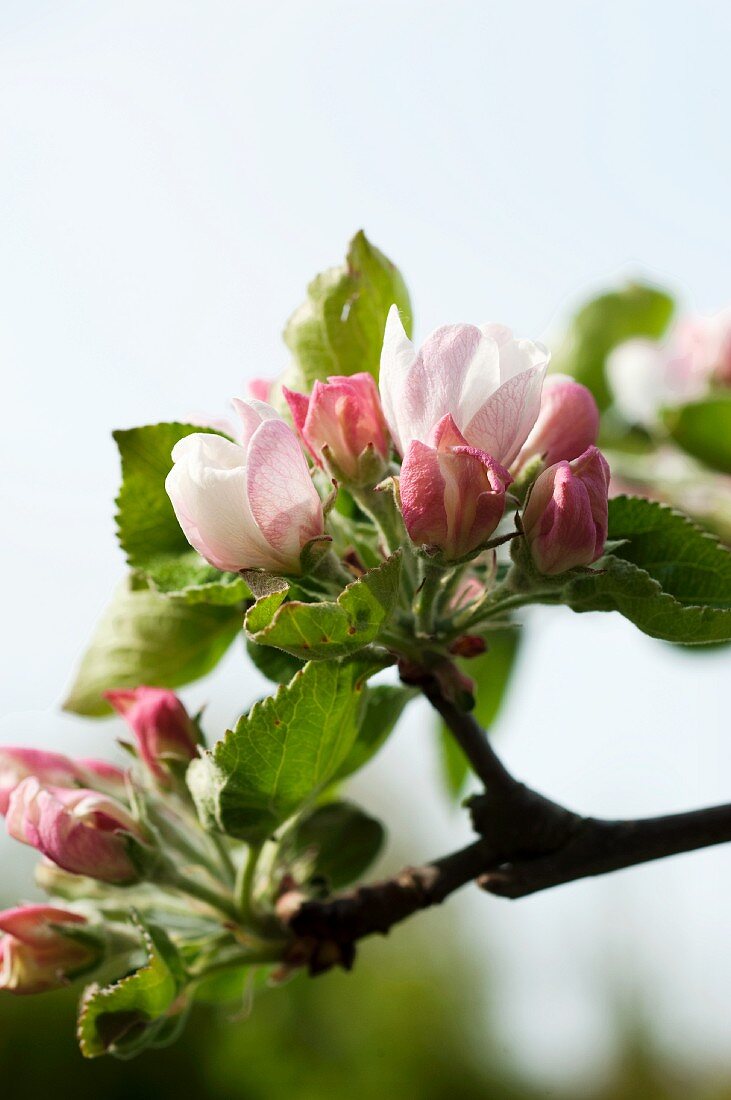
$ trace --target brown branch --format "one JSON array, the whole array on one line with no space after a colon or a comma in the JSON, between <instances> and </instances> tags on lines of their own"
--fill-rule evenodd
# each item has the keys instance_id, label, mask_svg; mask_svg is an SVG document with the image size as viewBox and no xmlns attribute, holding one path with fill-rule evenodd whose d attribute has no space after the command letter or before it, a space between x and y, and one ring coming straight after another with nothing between
<instances>
[{"instance_id":1,"label":"brown branch","mask_svg":"<svg viewBox=\"0 0 731 1100\"><path fill-rule=\"evenodd\" d=\"M386 934L392 927L420 910L434 906L474 879L482 889L498 896L515 899L561 884L717 844L731 841L731 804L667 816L632 820L607 820L584 817L548 800L516 780L499 760L478 723L446 698L437 680L425 675L421 688L448 725L485 787L485 792L472 798L469 804L473 825L481 838L463 849L419 867L404 868L395 878L360 887L328 899L303 901L286 921L295 937L290 954L291 965L306 965L316 974L336 964L351 967L357 941L374 933Z\"/></svg>"},{"instance_id":2,"label":"brown branch","mask_svg":"<svg viewBox=\"0 0 731 1100\"><path fill-rule=\"evenodd\" d=\"M478 885L494 895L515 899L555 886L587 877L599 875L651 861L731 841L731 803L698 810L653 818L625 820L582 819L579 827L569 841L554 852L538 858L509 862L502 867L486 872L478 878Z\"/></svg>"},{"instance_id":3,"label":"brown branch","mask_svg":"<svg viewBox=\"0 0 731 1100\"><path fill-rule=\"evenodd\" d=\"M437 678L426 675L419 684L425 696L441 716L470 763L472 768L487 790L512 790L519 785L507 769L494 751L484 731L471 713L459 710L453 702L446 697Z\"/></svg>"}]
</instances>

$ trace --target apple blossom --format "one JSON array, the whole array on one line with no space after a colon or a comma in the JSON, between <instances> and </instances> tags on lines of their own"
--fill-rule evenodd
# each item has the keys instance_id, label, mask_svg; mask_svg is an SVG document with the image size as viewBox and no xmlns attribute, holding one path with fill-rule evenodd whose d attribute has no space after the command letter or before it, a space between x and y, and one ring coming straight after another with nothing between
<instances>
[{"instance_id":1,"label":"apple blossom","mask_svg":"<svg viewBox=\"0 0 731 1100\"><path fill-rule=\"evenodd\" d=\"M122 796L126 786L125 773L119 768L104 761L89 759L74 760L62 754L21 747L0 747L0 814L6 814L10 796L14 788L25 778L33 776L43 784L60 787L88 787L116 796Z\"/></svg>"},{"instance_id":2,"label":"apple blossom","mask_svg":"<svg viewBox=\"0 0 731 1100\"><path fill-rule=\"evenodd\" d=\"M449 414L440 421L433 435L434 447L415 439L409 443L401 470L399 489L404 522L410 537L415 543L437 547L447 560L456 560L475 551L489 539L499 523L504 511L506 490L511 481L510 475L492 456L468 445Z\"/></svg>"},{"instance_id":3,"label":"apple blossom","mask_svg":"<svg viewBox=\"0 0 731 1100\"><path fill-rule=\"evenodd\" d=\"M602 555L607 534L609 469L605 458L595 446L591 446L582 455L570 462L563 460L543 471L533 485L523 515L523 530L535 565L540 572L547 575L555 575L576 567L589 564Z\"/></svg>"},{"instance_id":4,"label":"apple blossom","mask_svg":"<svg viewBox=\"0 0 731 1100\"><path fill-rule=\"evenodd\" d=\"M697 315L683 318L675 327L666 341L658 342L641 337L626 341L613 350L607 361L607 373L617 408L623 417L631 423L653 425L663 407L694 400L708 391L711 386L731 386L731 308L710 316Z\"/></svg>"},{"instance_id":5,"label":"apple blossom","mask_svg":"<svg viewBox=\"0 0 731 1100\"><path fill-rule=\"evenodd\" d=\"M99 958L101 952L89 943L83 943L64 934L63 927L83 926L87 923L86 918L79 914L49 905L28 905L0 912L0 964L0 989L16 994L32 994L60 987L77 974L89 969Z\"/></svg>"},{"instance_id":6,"label":"apple blossom","mask_svg":"<svg viewBox=\"0 0 731 1100\"><path fill-rule=\"evenodd\" d=\"M173 467L164 483L180 525L192 546L216 568L228 571L263 569L279 573L297 574L301 572L300 553L306 544L324 534L323 508L295 433L270 406L258 401L233 400L243 426L240 445L218 435L193 433L178 441L172 451Z\"/></svg>"},{"instance_id":7,"label":"apple blossom","mask_svg":"<svg viewBox=\"0 0 731 1100\"><path fill-rule=\"evenodd\" d=\"M494 323L479 327L467 324L446 325L433 331L417 352L405 333L396 307L392 306L387 319L381 358L380 389L385 417L398 451L404 455L412 439L432 445L432 432L445 415L449 414L468 445L488 454L505 467L514 461L533 426L539 413L541 389L550 354L542 345L513 337L509 329Z\"/></svg>"},{"instance_id":8,"label":"apple blossom","mask_svg":"<svg viewBox=\"0 0 731 1100\"><path fill-rule=\"evenodd\" d=\"M310 396L290 391L285 387L283 391L297 429L318 465L326 465L335 476L357 485L373 484L383 476L389 452L389 438L380 403L378 389L372 376L365 371L349 376L332 376L324 383L316 381Z\"/></svg>"},{"instance_id":9,"label":"apple blossom","mask_svg":"<svg viewBox=\"0 0 731 1100\"><path fill-rule=\"evenodd\" d=\"M698 315L685 318L679 322L673 335L673 342L678 355L687 359L690 376L703 382L712 382L722 386L731 386L731 307L709 316Z\"/></svg>"},{"instance_id":10,"label":"apple blossom","mask_svg":"<svg viewBox=\"0 0 731 1100\"><path fill-rule=\"evenodd\" d=\"M199 738L195 724L174 692L156 687L141 686L135 689L104 692L106 698L120 715L124 717L134 734L141 758L154 777L165 786L170 782L165 766L165 760L174 760L185 763L196 757Z\"/></svg>"},{"instance_id":11,"label":"apple blossom","mask_svg":"<svg viewBox=\"0 0 731 1100\"><path fill-rule=\"evenodd\" d=\"M546 378L541 395L540 411L535 424L523 446L516 461L516 468L522 468L534 458L541 457L547 467L561 460L571 460L582 454L589 446L595 444L598 436L600 416L596 401L588 388L565 375L553 375Z\"/></svg>"},{"instance_id":12,"label":"apple blossom","mask_svg":"<svg viewBox=\"0 0 731 1100\"><path fill-rule=\"evenodd\" d=\"M140 877L128 851L127 835L143 839L137 824L125 807L115 800L92 790L42 786L35 777L30 777L23 780L11 793L6 818L7 829L10 836L35 848L59 867L74 874L85 875L110 883L123 884L135 881Z\"/></svg>"}]
</instances>

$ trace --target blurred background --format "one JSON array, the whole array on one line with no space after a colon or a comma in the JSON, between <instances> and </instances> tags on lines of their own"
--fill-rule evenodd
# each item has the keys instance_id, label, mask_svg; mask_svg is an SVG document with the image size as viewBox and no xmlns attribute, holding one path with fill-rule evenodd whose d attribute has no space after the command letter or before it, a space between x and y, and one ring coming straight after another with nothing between
<instances>
[{"instance_id":1,"label":"blurred background","mask_svg":"<svg viewBox=\"0 0 731 1100\"><path fill-rule=\"evenodd\" d=\"M110 430L203 412L219 415L249 377L276 375L288 362L279 332L313 274L342 260L348 238L360 227L400 266L411 291L419 338L442 321L500 321L548 343L576 304L593 291L634 276L667 286L687 308L711 313L731 300L731 147L724 132L731 101L728 55L731 12L721 1L660 4L378 0L362 7L332 0L170 2L1 0L0 7L0 229L0 348L8 400L0 444L3 473L3 668L0 743L27 743L77 754L112 755L119 727L61 714L59 704L92 628L124 566L112 529L119 466ZM74 1043L72 997L0 998L0 1074L14 1099L42 1094L119 1097L319 1098L325 1096L679 1098L731 1098L731 853L721 848L568 886L513 904L468 891L383 940L364 943L356 972L294 982L259 998L250 1016L199 1010L181 1043L133 1062L84 1063ZM544 609L528 618L518 674L495 731L507 763L534 786L582 811L616 816L676 811L729 798L728 654L680 651L642 636L624 619ZM353 796L386 820L392 836L380 870L427 858L465 841L466 822L444 791L428 712L415 704L391 742L353 784ZM215 736L266 687L236 647L212 676L181 693L193 708L208 702L206 727ZM34 896L31 854L1 837L0 904Z\"/></svg>"}]
</instances>

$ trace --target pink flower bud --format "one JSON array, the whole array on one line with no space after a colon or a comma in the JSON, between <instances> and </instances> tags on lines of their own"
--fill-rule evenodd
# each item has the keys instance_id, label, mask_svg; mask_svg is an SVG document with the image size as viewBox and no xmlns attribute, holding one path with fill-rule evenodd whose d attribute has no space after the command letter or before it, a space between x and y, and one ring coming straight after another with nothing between
<instances>
[{"instance_id":1,"label":"pink flower bud","mask_svg":"<svg viewBox=\"0 0 731 1100\"><path fill-rule=\"evenodd\" d=\"M9 746L0 748L0 814L6 814L10 795L14 788L24 779L30 776L37 778L41 784L62 787L87 787L96 789L108 794L120 796L125 792L125 773L114 765L92 759L73 760L63 754Z\"/></svg>"},{"instance_id":2,"label":"pink flower bud","mask_svg":"<svg viewBox=\"0 0 731 1100\"><path fill-rule=\"evenodd\" d=\"M414 439L409 445L402 466L399 484L402 512L408 533L413 542L438 548L447 560L456 560L477 550L494 532L504 512L506 490L512 479L507 471L488 454L467 445L450 416L445 416L433 433L434 447Z\"/></svg>"},{"instance_id":3,"label":"pink flower bud","mask_svg":"<svg viewBox=\"0 0 731 1100\"><path fill-rule=\"evenodd\" d=\"M272 399L272 394L275 384L275 380L258 377L249 381L247 387L250 397L255 400L266 403L270 403Z\"/></svg>"},{"instance_id":4,"label":"pink flower bud","mask_svg":"<svg viewBox=\"0 0 731 1100\"><path fill-rule=\"evenodd\" d=\"M349 376L332 376L324 383L316 381L310 397L283 388L296 427L318 465L327 465L333 475L356 484L372 484L382 477L389 451L388 435L376 385L370 374L362 372Z\"/></svg>"},{"instance_id":5,"label":"pink flower bud","mask_svg":"<svg viewBox=\"0 0 731 1100\"><path fill-rule=\"evenodd\" d=\"M0 912L0 932L4 933L0 939L0 989L16 994L32 994L60 987L77 974L86 970L97 961L101 952L90 944L82 943L62 933L63 926L73 927L87 924L86 918L76 913L47 905L29 905Z\"/></svg>"},{"instance_id":6,"label":"pink flower bud","mask_svg":"<svg viewBox=\"0 0 731 1100\"><path fill-rule=\"evenodd\" d=\"M567 376L555 375L547 378L543 387L540 410L537 420L518 457L516 465L520 469L533 458L541 456L547 467L563 460L571 460L584 453L587 448L595 444L598 436L600 416L596 401L588 389Z\"/></svg>"},{"instance_id":7,"label":"pink flower bud","mask_svg":"<svg viewBox=\"0 0 731 1100\"><path fill-rule=\"evenodd\" d=\"M137 823L119 802L92 790L41 786L37 779L30 777L23 780L11 793L6 818L7 831L11 837L35 848L59 867L71 873L89 876L105 882L123 884L135 881L140 877L129 855L126 834L143 839Z\"/></svg>"},{"instance_id":8,"label":"pink flower bud","mask_svg":"<svg viewBox=\"0 0 731 1100\"><path fill-rule=\"evenodd\" d=\"M524 339L514 339L509 329L495 323L480 327L466 324L445 325L435 330L417 351L405 334L397 309L394 305L388 315L381 358L380 388L385 418L399 453L404 456L412 439L427 444L438 423L449 413L469 446L486 453L506 467L513 462L532 428L539 412L541 388L550 353L541 345Z\"/></svg>"},{"instance_id":9,"label":"pink flower bud","mask_svg":"<svg viewBox=\"0 0 731 1100\"><path fill-rule=\"evenodd\" d=\"M532 488L523 515L523 529L533 560L538 570L547 575L555 575L576 567L590 564L602 555L607 534L609 467L603 455L595 446L591 446L573 462L560 461L540 474Z\"/></svg>"},{"instance_id":10,"label":"pink flower bud","mask_svg":"<svg viewBox=\"0 0 731 1100\"><path fill-rule=\"evenodd\" d=\"M324 521L322 505L297 438L291 428L269 406L257 401L233 400L243 425L241 445L216 435L195 433L182 438L172 450L174 465L166 480L166 488L179 522L190 544L217 569L236 572L247 569L265 569L276 573L295 574L301 573L300 554L306 543L323 535Z\"/></svg>"},{"instance_id":11,"label":"pink flower bud","mask_svg":"<svg viewBox=\"0 0 731 1100\"><path fill-rule=\"evenodd\" d=\"M170 690L154 687L141 686L133 690L122 690L105 692L105 697L120 715L124 717L134 734L141 758L155 778L164 785L169 785L169 776L165 766L166 759L187 763L197 755L198 735L195 725L177 696Z\"/></svg>"}]
</instances>

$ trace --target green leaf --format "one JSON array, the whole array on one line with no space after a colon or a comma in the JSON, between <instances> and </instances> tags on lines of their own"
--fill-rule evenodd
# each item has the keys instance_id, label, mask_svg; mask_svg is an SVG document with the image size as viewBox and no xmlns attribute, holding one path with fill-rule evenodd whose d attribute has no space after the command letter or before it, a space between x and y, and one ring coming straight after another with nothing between
<instances>
[{"instance_id":1,"label":"green leaf","mask_svg":"<svg viewBox=\"0 0 731 1100\"><path fill-rule=\"evenodd\" d=\"M617 497L609 502L609 538L620 542L596 564L596 571L570 579L564 590L565 601L576 611L617 610L650 636L684 644L704 644L731 640L731 553L711 535L703 531L684 516L664 505L638 497Z\"/></svg>"},{"instance_id":2,"label":"green leaf","mask_svg":"<svg viewBox=\"0 0 731 1100\"><path fill-rule=\"evenodd\" d=\"M182 1012L176 1002L186 979L182 964L173 945L163 930L153 925L145 925L136 917L147 956L146 965L104 989L96 984L87 987L81 1000L77 1034L82 1054L89 1059L109 1052L120 1057L131 1057L146 1047L163 1045L172 1040L171 1025L176 1033Z\"/></svg>"},{"instance_id":3,"label":"green leaf","mask_svg":"<svg viewBox=\"0 0 731 1100\"><path fill-rule=\"evenodd\" d=\"M287 589L267 591L246 614L245 627L250 639L258 644L273 646L301 659L321 660L342 657L353 653L374 641L390 616L398 595L401 552L397 552L379 566L367 572L345 588L336 601L309 603L292 600L282 604Z\"/></svg>"},{"instance_id":4,"label":"green leaf","mask_svg":"<svg viewBox=\"0 0 731 1100\"><path fill-rule=\"evenodd\" d=\"M286 866L298 863L302 878L324 877L333 889L338 889L361 877L381 851L385 838L385 831L381 823L353 804L345 801L335 801L316 808L297 820L283 837L278 859Z\"/></svg>"},{"instance_id":5,"label":"green leaf","mask_svg":"<svg viewBox=\"0 0 731 1100\"><path fill-rule=\"evenodd\" d=\"M704 531L682 514L663 504L640 497L619 496L609 501L609 539L623 541L614 554L644 569L681 603L726 608L731 607L731 552L713 536Z\"/></svg>"},{"instance_id":6,"label":"green leaf","mask_svg":"<svg viewBox=\"0 0 731 1100\"><path fill-rule=\"evenodd\" d=\"M279 684L287 684L303 666L303 661L281 650L265 645L260 645L247 639L246 643L248 655L259 672L272 681Z\"/></svg>"},{"instance_id":7,"label":"green leaf","mask_svg":"<svg viewBox=\"0 0 731 1100\"><path fill-rule=\"evenodd\" d=\"M281 685L275 695L255 704L212 749L189 766L188 783L201 819L206 826L250 842L260 842L333 780L358 736L365 682L386 663L372 655L360 655L345 661L309 662L287 685Z\"/></svg>"},{"instance_id":8,"label":"green leaf","mask_svg":"<svg viewBox=\"0 0 731 1100\"><path fill-rule=\"evenodd\" d=\"M600 407L604 408L612 402L605 374L605 361L610 351L621 342L639 335L657 339L665 332L674 309L673 299L664 291L646 284L632 283L621 289L603 294L585 303L574 316L563 344L554 357L554 366L558 371L570 374L592 391Z\"/></svg>"},{"instance_id":9,"label":"green leaf","mask_svg":"<svg viewBox=\"0 0 731 1100\"><path fill-rule=\"evenodd\" d=\"M294 368L286 380L291 388L309 391L316 380L323 380L330 375L348 375L367 370L377 379L386 318L392 303L398 306L407 334L411 333L411 306L407 289L398 270L360 231L350 242L345 264L328 270L314 279L308 286L307 299L288 321L283 338L295 357Z\"/></svg>"},{"instance_id":10,"label":"green leaf","mask_svg":"<svg viewBox=\"0 0 731 1100\"><path fill-rule=\"evenodd\" d=\"M390 735L408 702L418 694L415 689L385 685L379 685L365 689L365 701L357 737L348 755L334 777L336 781L341 781L361 768L378 752Z\"/></svg>"},{"instance_id":11,"label":"green leaf","mask_svg":"<svg viewBox=\"0 0 731 1100\"><path fill-rule=\"evenodd\" d=\"M508 627L489 632L488 648L484 654L469 660L458 660L457 663L464 674L473 679L476 686L474 716L487 731L491 729L502 707L512 676L518 654L521 635L519 627ZM447 727L442 723L440 727L440 751L444 780L449 794L456 799L462 794L470 771L469 764Z\"/></svg>"},{"instance_id":12,"label":"green leaf","mask_svg":"<svg viewBox=\"0 0 731 1100\"><path fill-rule=\"evenodd\" d=\"M191 548L177 520L165 488L165 480L172 466L171 452L176 442L193 433L219 434L208 429L180 423L162 423L112 433L120 452L122 471L122 485L117 500L117 528L119 540L131 567L145 574L159 591L192 602L227 604L240 603L251 595L242 577L217 570Z\"/></svg>"},{"instance_id":13,"label":"green leaf","mask_svg":"<svg viewBox=\"0 0 731 1100\"><path fill-rule=\"evenodd\" d=\"M701 400L678 407L666 409L663 414L665 424L670 434L677 444L689 454L711 468L726 474L731 474L731 391L713 394Z\"/></svg>"},{"instance_id":14,"label":"green leaf","mask_svg":"<svg viewBox=\"0 0 731 1100\"><path fill-rule=\"evenodd\" d=\"M111 708L102 696L103 691L144 685L177 687L204 676L214 668L241 629L241 612L234 606L188 605L181 601L171 600L149 589L137 587L133 578L129 578L118 587L96 628L92 640L82 659L64 707L68 711L94 717L111 713Z\"/></svg>"}]
</instances>

